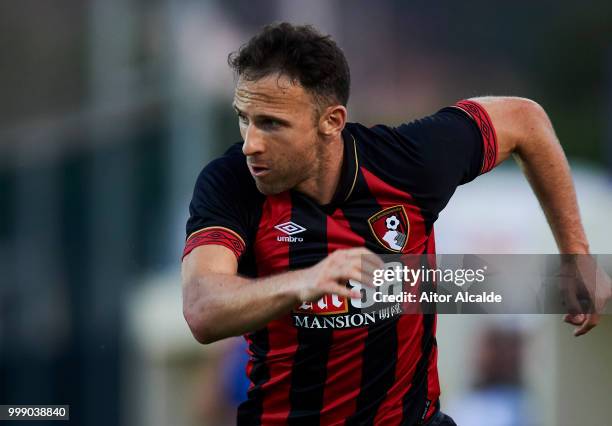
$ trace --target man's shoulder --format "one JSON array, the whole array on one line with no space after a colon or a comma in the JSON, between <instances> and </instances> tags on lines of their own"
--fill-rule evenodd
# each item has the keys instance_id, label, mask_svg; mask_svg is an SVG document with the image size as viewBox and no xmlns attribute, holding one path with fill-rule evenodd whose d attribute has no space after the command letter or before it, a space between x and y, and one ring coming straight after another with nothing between
<instances>
[{"instance_id":1,"label":"man's shoulder","mask_svg":"<svg viewBox=\"0 0 612 426\"><path fill-rule=\"evenodd\" d=\"M220 156L215 158L206 165L204 169L205 170L209 169L210 171L217 170L221 170L226 172L230 171L235 173L239 173L242 171L248 172L248 168L246 164L246 158L241 148L242 144L238 142L233 144Z\"/></svg>"},{"instance_id":2,"label":"man's shoulder","mask_svg":"<svg viewBox=\"0 0 612 426\"><path fill-rule=\"evenodd\" d=\"M248 191L251 187L255 188L254 180L252 179L247 166L245 156L242 152L241 147L242 144L239 142L232 145L226 150L224 154L210 161L201 171L198 177L196 185L202 187L209 189L214 188L229 195L232 192L241 192Z\"/></svg>"},{"instance_id":3,"label":"man's shoulder","mask_svg":"<svg viewBox=\"0 0 612 426\"><path fill-rule=\"evenodd\" d=\"M402 122L396 123L375 124L370 127L358 122L347 122L346 127L352 134L362 136L365 142L375 142L381 139L395 139L399 136L406 136L407 133L416 132L426 132L434 130L436 128L448 126L449 121L459 120L465 122L472 122L468 113L463 109L457 106L452 105L441 108L430 114L406 120Z\"/></svg>"},{"instance_id":4,"label":"man's shoulder","mask_svg":"<svg viewBox=\"0 0 612 426\"><path fill-rule=\"evenodd\" d=\"M219 178L246 179L250 177L245 156L241 149L241 144L239 141L238 143L232 144L222 155L211 160L201 171L201 176L213 176Z\"/></svg>"},{"instance_id":5,"label":"man's shoulder","mask_svg":"<svg viewBox=\"0 0 612 426\"><path fill-rule=\"evenodd\" d=\"M393 151L401 144L406 135L399 134L396 126L388 124L377 124L369 126L356 122L351 122L346 124L346 129L355 140L357 147L357 151L367 156L389 155Z\"/></svg>"},{"instance_id":6,"label":"man's shoulder","mask_svg":"<svg viewBox=\"0 0 612 426\"><path fill-rule=\"evenodd\" d=\"M372 126L367 126L358 122L348 122L345 127L348 132L355 141L357 145L357 150L376 150L382 148L385 141L391 137L393 132L393 127L387 125L379 124Z\"/></svg>"}]
</instances>

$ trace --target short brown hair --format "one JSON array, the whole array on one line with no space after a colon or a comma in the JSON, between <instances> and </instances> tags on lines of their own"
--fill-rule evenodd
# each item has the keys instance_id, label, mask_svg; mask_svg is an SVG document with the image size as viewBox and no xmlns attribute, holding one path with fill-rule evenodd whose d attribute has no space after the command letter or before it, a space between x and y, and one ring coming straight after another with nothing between
<instances>
[{"instance_id":1,"label":"short brown hair","mask_svg":"<svg viewBox=\"0 0 612 426\"><path fill-rule=\"evenodd\" d=\"M230 54L228 58L228 63L239 77L255 80L274 73L284 75L296 81L314 96L320 104L338 103L347 106L350 90L350 73L347 61L342 51L329 35L323 35L310 25L296 26L289 23L282 23L265 26L261 32L253 37L237 51Z\"/></svg>"}]
</instances>

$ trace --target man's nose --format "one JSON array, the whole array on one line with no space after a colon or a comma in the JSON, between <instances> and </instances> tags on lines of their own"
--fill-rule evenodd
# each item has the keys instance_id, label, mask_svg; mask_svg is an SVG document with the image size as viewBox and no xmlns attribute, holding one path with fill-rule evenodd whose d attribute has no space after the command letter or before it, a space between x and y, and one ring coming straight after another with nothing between
<instances>
[{"instance_id":1,"label":"man's nose","mask_svg":"<svg viewBox=\"0 0 612 426\"><path fill-rule=\"evenodd\" d=\"M264 151L264 142L261 134L256 127L250 124L247 129L244 136L244 140L242 150L245 155L248 156L259 154Z\"/></svg>"}]
</instances>

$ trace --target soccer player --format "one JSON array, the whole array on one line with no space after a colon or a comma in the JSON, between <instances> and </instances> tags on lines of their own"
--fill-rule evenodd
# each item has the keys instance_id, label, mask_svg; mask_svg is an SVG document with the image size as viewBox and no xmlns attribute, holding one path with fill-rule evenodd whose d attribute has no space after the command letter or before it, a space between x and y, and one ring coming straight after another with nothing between
<instances>
[{"instance_id":1,"label":"soccer player","mask_svg":"<svg viewBox=\"0 0 612 426\"><path fill-rule=\"evenodd\" d=\"M197 179L190 209L182 267L184 316L196 340L206 344L229 336L244 335L250 347L247 374L251 382L246 401L238 409L237 424L345 425L454 425L452 419L440 412L435 315L404 315L393 309L384 316L363 313L363 278L384 265L373 253L435 254L434 223L458 185L467 183L516 154L540 202L562 253L588 253L588 243L581 223L568 164L545 111L535 102L522 98L492 97L463 100L428 117L394 127L381 125L370 128L347 121L350 75L345 57L333 40L310 27L284 23L267 27L229 58L238 78L233 103L243 141L230 147L224 155L206 166ZM577 325L577 334L587 333L599 321L595 313L568 315L565 320Z\"/></svg>"}]
</instances>

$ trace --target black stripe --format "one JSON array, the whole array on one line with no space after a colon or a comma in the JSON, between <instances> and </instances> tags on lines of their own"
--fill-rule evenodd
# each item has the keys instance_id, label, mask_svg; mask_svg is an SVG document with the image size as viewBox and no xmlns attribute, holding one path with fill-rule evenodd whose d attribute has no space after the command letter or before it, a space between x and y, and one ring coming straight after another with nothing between
<instances>
[{"instance_id":1,"label":"black stripe","mask_svg":"<svg viewBox=\"0 0 612 426\"><path fill-rule=\"evenodd\" d=\"M417 363L410 387L402 398L403 414L401 426L410 426L417 425L422 423L422 418L432 401L427 402L428 386L428 378L429 360L433 346L437 346L435 334L433 328L437 307L435 303L425 302L421 304L421 312L426 313L422 316L423 326L423 336L421 342L421 357ZM431 232L432 232L435 219L431 220L427 210L423 208L423 203L415 196L415 200L420 207L421 216L425 219L425 231L428 238L432 238ZM430 241L426 241L424 250L421 254L420 264L427 269L436 266L434 260L434 265L429 264L427 249ZM432 291L437 292L437 289L431 287L431 283L426 283L420 282L421 289L419 293L423 291ZM439 399L435 403L437 412L439 409Z\"/></svg>"},{"instance_id":2,"label":"black stripe","mask_svg":"<svg viewBox=\"0 0 612 426\"><path fill-rule=\"evenodd\" d=\"M433 327L435 318L435 314L426 314L422 316L423 320L423 337L421 342L422 350L421 356L417 364L410 388L404 395L402 399L403 411L403 416L402 425L410 426L420 424L423 415L427 405L427 401L428 385L427 381L428 377L429 359L435 342L435 337L433 333Z\"/></svg>"},{"instance_id":3,"label":"black stripe","mask_svg":"<svg viewBox=\"0 0 612 426\"><path fill-rule=\"evenodd\" d=\"M421 355L417 363L410 387L402 398L403 412L403 416L402 425L410 426L420 424L424 412L432 401L427 402L428 385L427 381L428 377L429 360L435 341L434 328L436 305L433 303L426 303L421 308L423 312L429 312L431 313L422 315L423 331L421 342ZM436 266L429 264L429 258L424 252L421 256L421 266L428 268ZM428 286L426 291L432 291L431 286ZM419 285L423 286L424 282Z\"/></svg>"},{"instance_id":4,"label":"black stripe","mask_svg":"<svg viewBox=\"0 0 612 426\"><path fill-rule=\"evenodd\" d=\"M398 316L393 319L376 323L368 328L368 334L365 340L362 361L361 381L360 390L356 403L356 412L346 420L346 425L365 425L372 424L379 407L385 398L389 389L395 381L395 372L397 361L397 330ZM355 196L361 201L352 207L343 208L343 213L348 222L352 231L364 238L367 248L375 252L382 252L381 248L371 234L367 221L369 217L382 209L368 188L362 173L360 172L358 178Z\"/></svg>"},{"instance_id":5,"label":"black stripe","mask_svg":"<svg viewBox=\"0 0 612 426\"><path fill-rule=\"evenodd\" d=\"M395 372L397 361L397 325L399 316L391 320L379 323L369 327L362 358L362 375L360 392L357 398L356 413L347 419L346 425L372 425L380 404L385 398L389 389L395 381Z\"/></svg>"},{"instance_id":6,"label":"black stripe","mask_svg":"<svg viewBox=\"0 0 612 426\"><path fill-rule=\"evenodd\" d=\"M250 380L255 386L247 392L247 400L239 405L237 413L237 425L242 426L253 426L261 424L261 418L263 411L263 392L261 388L270 378L269 370L266 363L266 359L269 349L268 330L265 328L250 334L251 342L250 349L254 354L253 367L249 376Z\"/></svg>"},{"instance_id":7,"label":"black stripe","mask_svg":"<svg viewBox=\"0 0 612 426\"><path fill-rule=\"evenodd\" d=\"M435 314L427 314L423 316L423 322L424 332L422 342L422 354L417 365L410 388L405 394L402 401L403 407L403 416L402 425L410 426L420 424L423 415L426 407L428 387L427 383L429 362L429 358L434 344L435 338L432 333Z\"/></svg>"},{"instance_id":8,"label":"black stripe","mask_svg":"<svg viewBox=\"0 0 612 426\"><path fill-rule=\"evenodd\" d=\"M314 329L298 328L297 333L298 347L295 354L292 370L289 399L290 403L290 411L288 419L288 425L314 425L319 424L321 411L323 407L324 388L327 375L327 363L332 341L333 329ZM290 243L289 254L289 266L291 270L312 266L327 256L327 226L326 215L319 213L320 209L312 201L298 193L292 193L292 221L307 229L299 235L304 241Z\"/></svg>"}]
</instances>

